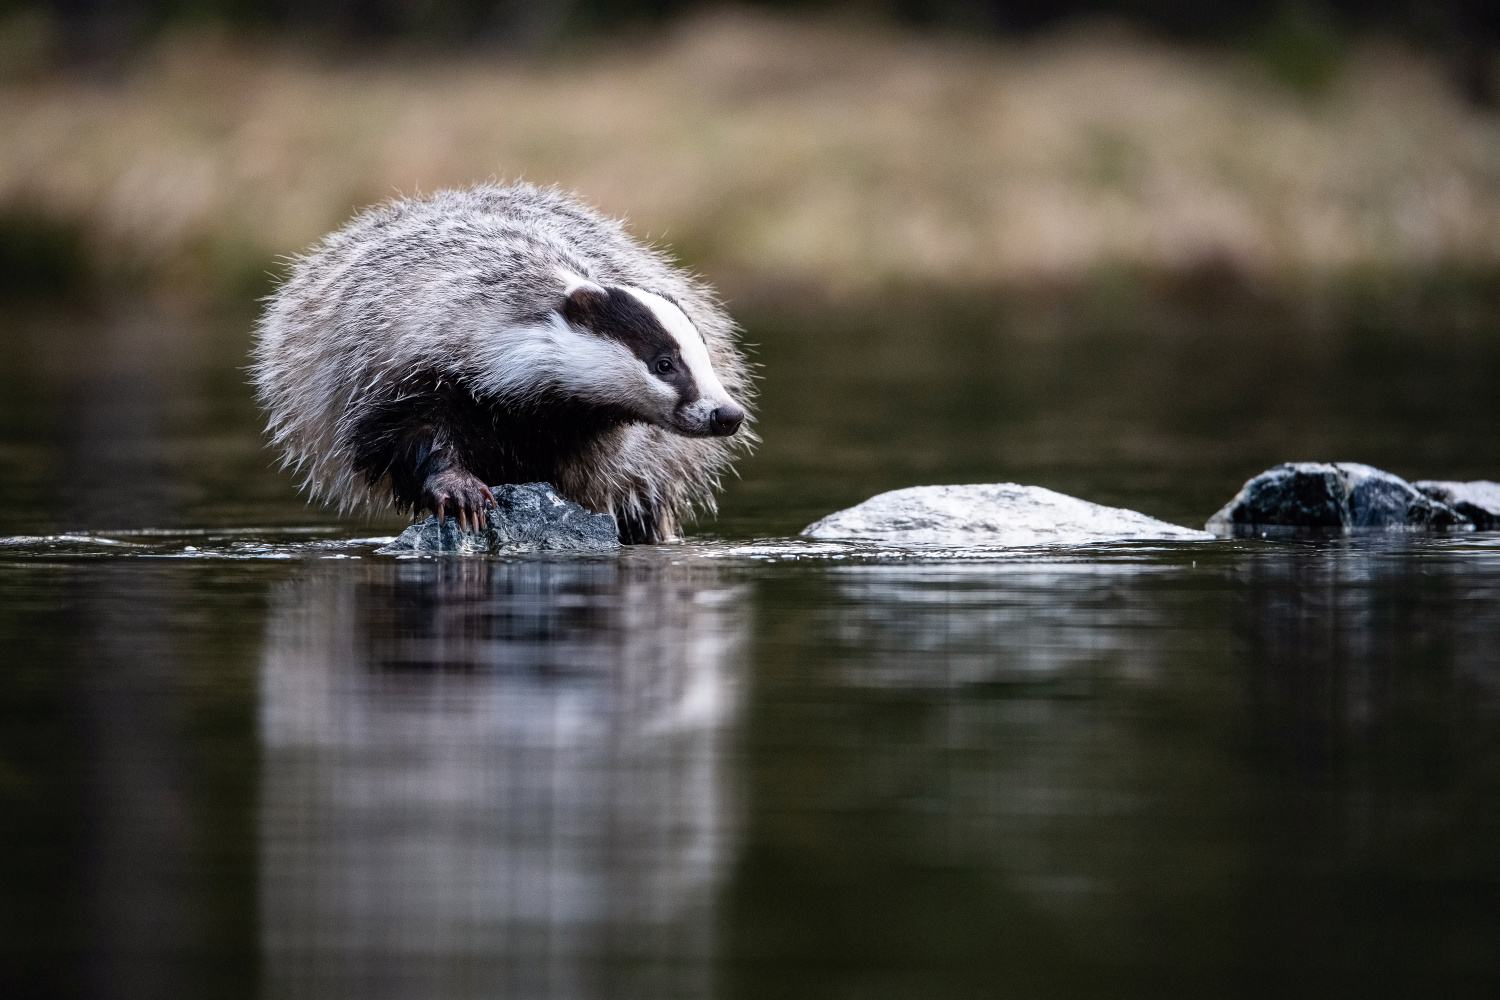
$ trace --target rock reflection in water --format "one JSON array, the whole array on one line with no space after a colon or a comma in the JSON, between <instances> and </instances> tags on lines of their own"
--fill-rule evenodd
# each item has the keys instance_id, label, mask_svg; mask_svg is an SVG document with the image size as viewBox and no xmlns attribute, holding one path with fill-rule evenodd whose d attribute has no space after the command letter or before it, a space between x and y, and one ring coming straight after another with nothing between
<instances>
[{"instance_id":1,"label":"rock reflection in water","mask_svg":"<svg viewBox=\"0 0 1500 1000\"><path fill-rule=\"evenodd\" d=\"M905 908L860 915L861 921L889 921L889 939L963 941L975 926L1008 930L973 947L998 969L1074 969L1056 993L1101 986L1115 969L1157 970L1214 994L1245 975L1257 995L1279 995L1313 973L1353 976L1367 954L1385 956L1369 976L1459 977L1494 967L1483 938L1497 926L1464 895L1500 884L1493 856L1493 792L1500 742L1500 581L1494 548L1447 552L1437 541L1346 542L1228 549L1198 570L1184 563L1031 566L861 566L832 572L837 598L819 613L830 664L773 694L800 731L814 730L809 707L830 702L807 684L846 692L841 714L823 713L813 787L754 786L758 814L817 814L851 886L868 870L917 873L895 890ZM827 913L806 919L810 950L840 946ZM803 829L770 825L766 834L775 843L803 844ZM907 916L928 898L942 933Z\"/></svg>"},{"instance_id":2,"label":"rock reflection in water","mask_svg":"<svg viewBox=\"0 0 1500 1000\"><path fill-rule=\"evenodd\" d=\"M1433 539L1368 536L1335 542L1299 555L1262 554L1246 563L1241 622L1260 668L1254 676L1258 702L1268 709L1294 712L1319 728L1337 727L1350 734L1398 711L1418 706L1407 703L1419 690L1400 686L1413 680L1443 683L1460 704L1476 706L1500 697L1500 546L1456 542L1446 551ZM1416 667L1424 668L1414 677L1402 677Z\"/></svg>"},{"instance_id":3,"label":"rock reflection in water","mask_svg":"<svg viewBox=\"0 0 1500 1000\"><path fill-rule=\"evenodd\" d=\"M1184 838L1153 818L1164 775L1176 794L1224 761L1211 746L1196 748L1191 766L1174 776L1171 746L1133 711L1135 699L1161 685L1173 654L1165 642L1191 648L1199 639L1152 590L1152 578L1165 576L1162 566L1100 562L1046 566L868 566L838 573L841 607L829 620L838 654L840 683L871 692L885 717L883 738L861 748L866 768L884 775L883 785L904 789L893 814L915 820L914 860L925 868L968 870L991 887L979 906L984 924L1013 922L989 912L992 906L1045 918L1028 932L1045 938L1087 962L1130 963L1142 947L1140 913L1152 910L1158 932L1193 898L1223 894L1215 840ZM1024 966L1042 944L1023 935L1008 960ZM1184 882L1178 866L1191 866L1203 876Z\"/></svg>"},{"instance_id":4,"label":"rock reflection in water","mask_svg":"<svg viewBox=\"0 0 1500 1000\"><path fill-rule=\"evenodd\" d=\"M453 993L539 997L702 996L708 992L715 895L733 852L734 797L725 777L725 742L741 701L747 616L742 594L701 570L600 561L448 562L364 565L313 575L283 590L276 599L263 671L262 942L269 995L424 997Z\"/></svg>"},{"instance_id":5,"label":"rock reflection in water","mask_svg":"<svg viewBox=\"0 0 1500 1000\"><path fill-rule=\"evenodd\" d=\"M1161 608L1141 598L1136 584L1147 574L1161 575L1163 567L1103 562L1029 566L961 565L935 566L877 565L850 569L841 574L839 593L844 602L834 624L840 645L861 650L850 680L863 685L877 684L898 687L954 687L973 684L1050 683L1086 680L1090 668L1106 661L1129 675L1149 674L1159 657L1157 643L1145 641L1151 627L1161 628Z\"/></svg>"}]
</instances>

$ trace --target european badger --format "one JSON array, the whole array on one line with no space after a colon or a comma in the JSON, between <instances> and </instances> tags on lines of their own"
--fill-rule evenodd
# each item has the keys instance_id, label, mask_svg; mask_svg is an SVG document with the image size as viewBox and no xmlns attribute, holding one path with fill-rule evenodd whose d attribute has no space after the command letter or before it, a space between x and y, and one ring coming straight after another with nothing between
<instances>
[{"instance_id":1,"label":"european badger","mask_svg":"<svg viewBox=\"0 0 1500 1000\"><path fill-rule=\"evenodd\" d=\"M392 502L398 510L457 516L464 527L479 524L491 484L546 481L587 508L615 515L625 542L651 542L675 537L681 518L695 508L712 509L719 476L751 438L745 406L751 391L749 368L735 346L735 326L709 290L627 236L621 226L558 192L521 184L439 192L427 198L398 199L366 211L296 262L258 323L253 379L284 463L303 471L309 492L346 510L362 503Z\"/></svg>"}]
</instances>

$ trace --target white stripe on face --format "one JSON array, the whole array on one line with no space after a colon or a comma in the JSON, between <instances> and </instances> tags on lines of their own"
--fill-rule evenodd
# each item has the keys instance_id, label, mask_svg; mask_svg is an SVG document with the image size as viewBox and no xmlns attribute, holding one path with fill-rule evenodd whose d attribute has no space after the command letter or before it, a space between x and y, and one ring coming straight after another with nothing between
<instances>
[{"instance_id":1,"label":"white stripe on face","mask_svg":"<svg viewBox=\"0 0 1500 1000\"><path fill-rule=\"evenodd\" d=\"M555 312L547 323L503 331L481 347L483 370L481 385L489 393L513 403L525 403L553 388L602 405L624 405L649 420L670 413L676 399L675 391L648 373L645 367L622 343L576 331Z\"/></svg>"},{"instance_id":2,"label":"white stripe on face","mask_svg":"<svg viewBox=\"0 0 1500 1000\"><path fill-rule=\"evenodd\" d=\"M648 308L677 343L683 360L692 376L708 411L720 405L734 405L714 371L701 335L679 307L659 295L629 286L621 286Z\"/></svg>"}]
</instances>

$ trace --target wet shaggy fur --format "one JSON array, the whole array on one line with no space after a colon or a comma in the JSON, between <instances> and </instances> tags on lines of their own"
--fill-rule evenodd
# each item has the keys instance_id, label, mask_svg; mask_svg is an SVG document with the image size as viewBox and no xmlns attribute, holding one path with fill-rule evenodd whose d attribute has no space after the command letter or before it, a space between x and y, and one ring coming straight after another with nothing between
<instances>
[{"instance_id":1,"label":"wet shaggy fur","mask_svg":"<svg viewBox=\"0 0 1500 1000\"><path fill-rule=\"evenodd\" d=\"M610 373L568 356L568 344L590 346L563 315L613 308L606 298L569 296L569 273L603 287L613 300L620 285L650 292L676 305L700 333L719 383L748 414L751 391L749 368L735 345L735 327L710 290L632 240L620 225L555 190L518 185L484 186L389 202L365 212L295 263L287 281L272 295L258 325L253 380L284 463L301 471L310 494L347 510L367 503L421 511L426 481L456 469L489 484L548 481L569 498L595 511L614 513L627 542L674 538L684 517L697 510L712 511L720 476L753 440L748 424L733 437L689 437L641 420L609 402Z\"/></svg>"}]
</instances>

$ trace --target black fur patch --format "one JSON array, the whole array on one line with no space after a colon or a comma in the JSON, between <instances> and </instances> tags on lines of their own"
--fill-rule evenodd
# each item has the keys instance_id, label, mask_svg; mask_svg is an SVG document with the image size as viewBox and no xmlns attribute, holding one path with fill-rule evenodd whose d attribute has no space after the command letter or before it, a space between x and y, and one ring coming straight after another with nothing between
<instances>
[{"instance_id":1,"label":"black fur patch","mask_svg":"<svg viewBox=\"0 0 1500 1000\"><path fill-rule=\"evenodd\" d=\"M619 511L613 512L619 529L620 539L623 544L649 544L662 541L659 512L648 506L638 512L629 512Z\"/></svg>"},{"instance_id":2,"label":"black fur patch","mask_svg":"<svg viewBox=\"0 0 1500 1000\"><path fill-rule=\"evenodd\" d=\"M631 419L627 413L563 398L539 400L523 410L478 397L454 378L424 372L384 391L379 397L365 401L350 437L354 466L374 489L387 481L398 510L423 510L425 487L429 477L457 466L489 485L558 482L560 469L604 432ZM659 541L660 530L653 518L625 517L621 511L611 511L620 523L622 540L638 543Z\"/></svg>"},{"instance_id":3,"label":"black fur patch","mask_svg":"<svg viewBox=\"0 0 1500 1000\"><path fill-rule=\"evenodd\" d=\"M615 286L602 291L584 285L567 297L560 311L564 319L574 326L622 343L645 364L650 373L673 387L681 405L694 403L700 396L696 383L683 361L677 341L649 308L633 295ZM665 361L672 367L664 373L659 366Z\"/></svg>"}]
</instances>

